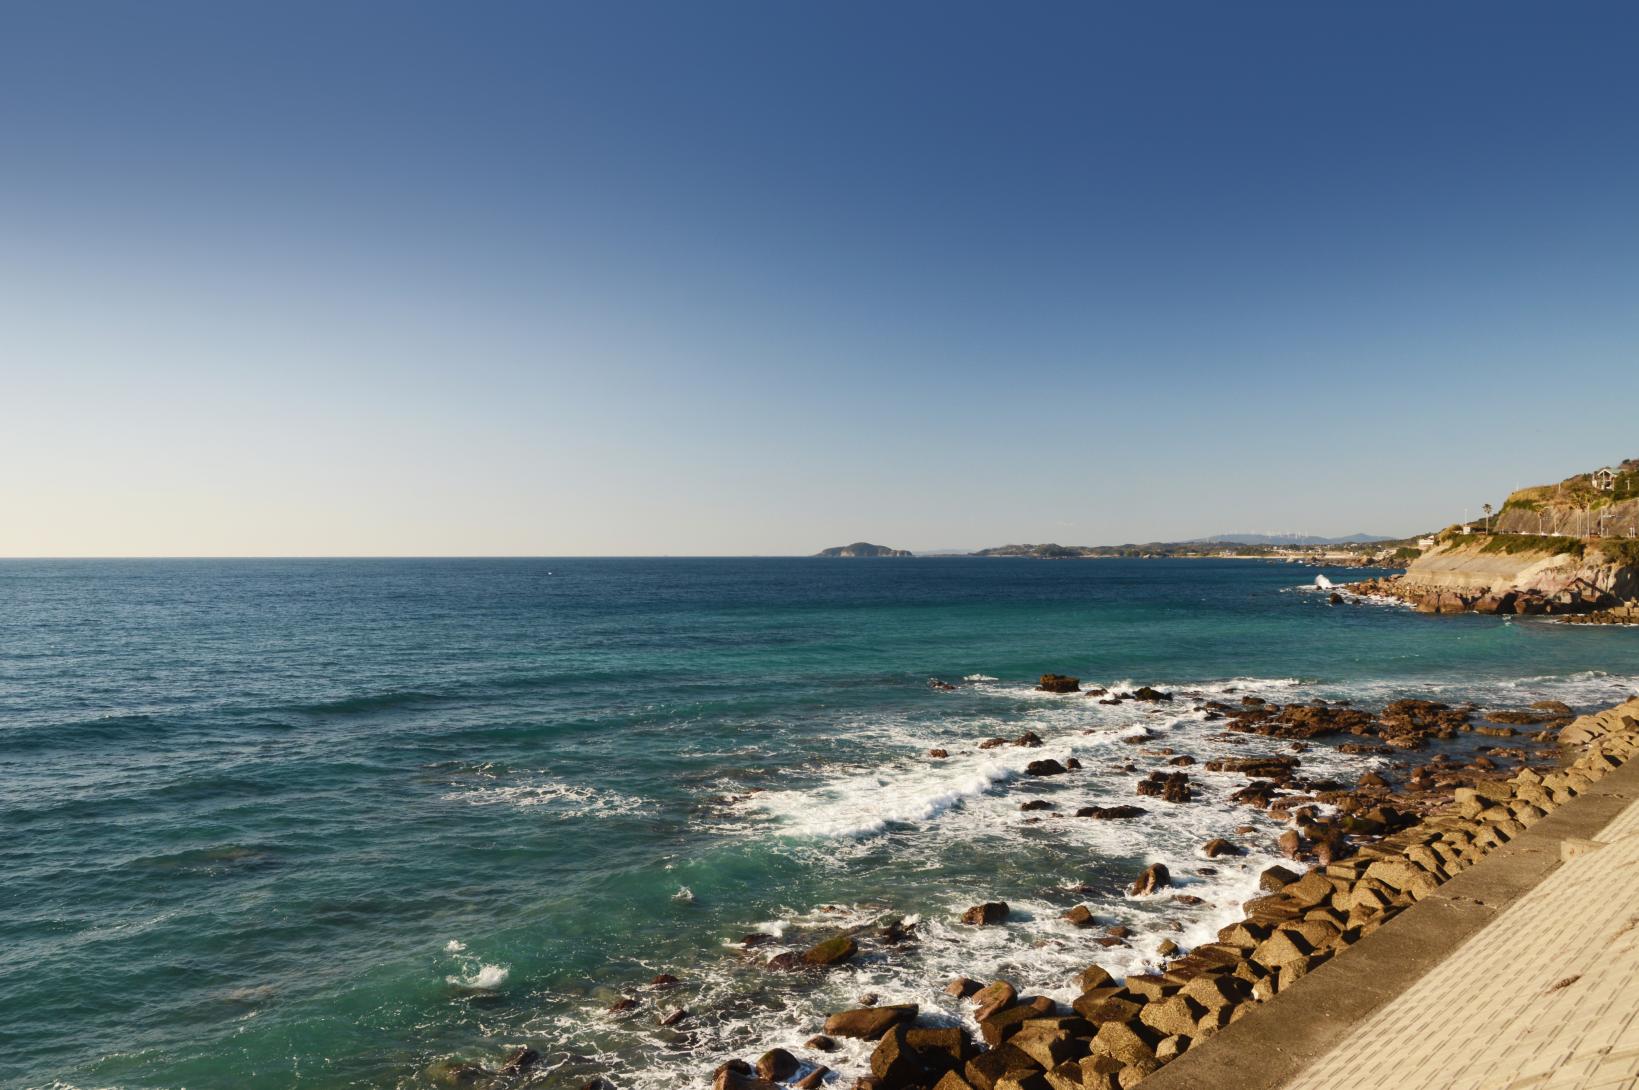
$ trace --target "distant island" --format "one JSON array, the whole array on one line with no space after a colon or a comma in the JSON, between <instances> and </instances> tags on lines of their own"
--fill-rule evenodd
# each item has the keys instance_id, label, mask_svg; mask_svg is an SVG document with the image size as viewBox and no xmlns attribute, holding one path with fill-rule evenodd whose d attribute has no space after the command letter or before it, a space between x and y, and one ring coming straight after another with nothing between
<instances>
[{"instance_id":1,"label":"distant island","mask_svg":"<svg viewBox=\"0 0 1639 1090\"><path fill-rule=\"evenodd\" d=\"M863 542L856 542L849 545L827 548L814 555L818 557L847 558L876 557L910 557L915 555L909 551Z\"/></svg>"}]
</instances>

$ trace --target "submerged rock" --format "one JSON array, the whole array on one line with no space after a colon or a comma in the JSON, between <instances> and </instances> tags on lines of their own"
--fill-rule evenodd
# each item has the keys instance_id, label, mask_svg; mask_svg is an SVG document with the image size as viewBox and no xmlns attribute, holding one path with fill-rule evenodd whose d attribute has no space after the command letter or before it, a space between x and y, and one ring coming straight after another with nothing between
<instances>
[{"instance_id":1,"label":"submerged rock","mask_svg":"<svg viewBox=\"0 0 1639 1090\"><path fill-rule=\"evenodd\" d=\"M1111 807L1092 806L1079 808L1074 816L1099 820L1115 820L1136 818L1146 815L1147 811L1140 807L1129 805L1119 805Z\"/></svg>"}]
</instances>

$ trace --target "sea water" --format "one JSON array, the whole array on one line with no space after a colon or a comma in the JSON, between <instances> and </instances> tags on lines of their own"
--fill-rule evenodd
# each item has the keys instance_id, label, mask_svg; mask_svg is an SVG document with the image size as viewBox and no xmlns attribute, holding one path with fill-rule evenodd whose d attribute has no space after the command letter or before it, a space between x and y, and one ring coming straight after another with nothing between
<instances>
[{"instance_id":1,"label":"sea water","mask_svg":"<svg viewBox=\"0 0 1639 1090\"><path fill-rule=\"evenodd\" d=\"M1201 758L1244 753L1193 710L1197 698L1348 699L1369 707L1403 695L1512 707L1555 698L1583 709L1625 698L1639 683L1639 631L1480 616L1432 617L1387 604L1330 606L1310 567L1230 560L772 559L532 560L0 561L0 1087L420 1087L457 1061L494 1068L518 1045L542 1052L536 1085L575 1087L596 1074L634 1089L703 1085L716 1063L778 1045L846 1072L861 1050L823 1056L801 1048L826 1014L862 998L918 1002L936 1022L970 1017L940 986L953 974L1005 975L1026 989L1068 999L1070 973L1095 961L1120 974L1155 966L1159 941L1206 942L1254 891L1280 825L1226 797L1245 777L1195 773L1201 797L1183 806L1135 796L1133 783L1169 749ZM914 924L915 942L867 947L850 966L820 974L770 972L770 956L888 916ZM1155 685L1179 696L1158 706L1034 692L1039 673L1072 673L1089 686ZM1132 930L1126 946L1103 950L1059 917L1077 902ZM1317 744L1302 756L1305 774L1353 778L1373 761ZM1167 862L1178 884L1162 896L1126 898L1122 887L1149 861ZM996 898L1013 906L1008 926L974 930L956 922L964 906ZM1079 805L1144 804L1145 819L1106 823L1069 817ZM1047 780L1021 775L1028 760L1076 756L1085 771ZM1224 834L1252 848L1247 857L1203 860L1199 844ZM1044 746L977 749L979 740L1031 730ZM1322 568L1338 584L1363 573Z\"/></svg>"}]
</instances>

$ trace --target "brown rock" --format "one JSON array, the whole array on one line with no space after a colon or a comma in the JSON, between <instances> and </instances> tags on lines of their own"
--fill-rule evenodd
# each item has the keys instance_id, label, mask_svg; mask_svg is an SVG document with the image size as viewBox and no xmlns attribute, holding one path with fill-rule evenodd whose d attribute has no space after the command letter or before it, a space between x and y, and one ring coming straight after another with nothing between
<instances>
[{"instance_id":1,"label":"brown rock","mask_svg":"<svg viewBox=\"0 0 1639 1090\"><path fill-rule=\"evenodd\" d=\"M998 1083L1010 1073L1020 1071L1029 1073L1040 1069L1031 1057L1007 1043L972 1058L964 1066L963 1073L966 1081L979 1090L995 1090Z\"/></svg>"},{"instance_id":2,"label":"brown rock","mask_svg":"<svg viewBox=\"0 0 1639 1090\"><path fill-rule=\"evenodd\" d=\"M1098 820L1110 820L1127 819L1145 816L1148 812L1140 807L1129 805L1119 805L1111 807L1091 806L1078 809L1075 816L1085 818L1092 818Z\"/></svg>"},{"instance_id":3,"label":"brown rock","mask_svg":"<svg viewBox=\"0 0 1639 1090\"><path fill-rule=\"evenodd\" d=\"M1004 902L988 902L968 908L962 916L962 923L975 926L986 926L1004 923L1009 916L1009 906Z\"/></svg>"},{"instance_id":4,"label":"brown rock","mask_svg":"<svg viewBox=\"0 0 1639 1090\"><path fill-rule=\"evenodd\" d=\"M1098 965L1091 965L1077 976L1077 982L1082 993L1093 989L1113 985L1114 979L1108 972Z\"/></svg>"},{"instance_id":5,"label":"brown rock","mask_svg":"<svg viewBox=\"0 0 1639 1090\"><path fill-rule=\"evenodd\" d=\"M828 967L843 963L853 957L858 952L858 945L852 937L845 935L838 935L808 949L802 956L802 960L809 965L821 967Z\"/></svg>"},{"instance_id":6,"label":"brown rock","mask_svg":"<svg viewBox=\"0 0 1639 1090\"><path fill-rule=\"evenodd\" d=\"M1162 1001L1148 1003L1139 1015L1141 1021L1162 1036L1195 1034L1198 1028L1198 1022L1205 1009L1181 993Z\"/></svg>"},{"instance_id":7,"label":"brown rock","mask_svg":"<svg viewBox=\"0 0 1639 1090\"><path fill-rule=\"evenodd\" d=\"M800 1063L791 1053L782 1048L775 1048L763 1054L758 1060L755 1066L757 1073L761 1078L774 1082L782 1082L794 1075L800 1068Z\"/></svg>"},{"instance_id":8,"label":"brown rock","mask_svg":"<svg viewBox=\"0 0 1639 1090\"><path fill-rule=\"evenodd\" d=\"M1087 928L1095 925L1096 920L1090 909L1084 905L1077 905L1064 913L1062 918L1078 928Z\"/></svg>"},{"instance_id":9,"label":"brown rock","mask_svg":"<svg viewBox=\"0 0 1639 1090\"><path fill-rule=\"evenodd\" d=\"M1147 867L1131 885L1128 891L1131 896L1141 896L1150 894L1170 885L1170 874L1167 867L1160 863L1153 863Z\"/></svg>"},{"instance_id":10,"label":"brown rock","mask_svg":"<svg viewBox=\"0 0 1639 1090\"><path fill-rule=\"evenodd\" d=\"M1244 855L1244 850L1231 842L1223 838L1213 838L1204 844L1201 849L1202 854L1210 858L1216 858L1227 855Z\"/></svg>"},{"instance_id":11,"label":"brown rock","mask_svg":"<svg viewBox=\"0 0 1639 1090\"><path fill-rule=\"evenodd\" d=\"M1261 873L1259 881L1260 889L1271 892L1278 890L1298 880L1298 875L1284 867L1276 865L1268 868Z\"/></svg>"},{"instance_id":12,"label":"brown rock","mask_svg":"<svg viewBox=\"0 0 1639 1090\"><path fill-rule=\"evenodd\" d=\"M890 1028L896 1025L913 1021L919 1011L916 1003L855 1009L834 1013L827 1018L824 1031L830 1035L874 1040L880 1038Z\"/></svg>"},{"instance_id":13,"label":"brown rock","mask_svg":"<svg viewBox=\"0 0 1639 1090\"><path fill-rule=\"evenodd\" d=\"M1053 674L1043 674L1040 679L1036 690L1054 693L1070 693L1079 691L1080 687L1079 679L1069 676Z\"/></svg>"}]
</instances>

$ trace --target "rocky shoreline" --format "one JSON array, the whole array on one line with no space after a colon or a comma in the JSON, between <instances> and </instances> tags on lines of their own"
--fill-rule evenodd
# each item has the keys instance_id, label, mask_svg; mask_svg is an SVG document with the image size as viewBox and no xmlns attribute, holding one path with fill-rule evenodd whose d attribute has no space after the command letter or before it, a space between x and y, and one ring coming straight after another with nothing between
<instances>
[{"instance_id":1,"label":"rocky shoreline","mask_svg":"<svg viewBox=\"0 0 1639 1090\"><path fill-rule=\"evenodd\" d=\"M868 1071L851 1084L858 1090L1117 1090L1129 1087L1303 977L1614 769L1639 749L1639 698L1577 719L1565 705L1546 700L1530 708L1487 712L1420 700L1397 700L1376 713L1327 702L1281 706L1247 696L1239 703L1203 700L1197 709L1235 736L1283 744L1284 751L1208 763L1206 771L1248 776L1235 800L1289 821L1278 845L1292 865L1269 867L1260 878L1266 894L1246 904L1244 918L1220 930L1216 941L1185 950L1167 939L1159 952L1169 957L1159 972L1118 979L1094 962L1075 981L1079 996L1068 1004L1019 993L1009 981L951 980L946 994L970 1000L979 1041L963 1026L919 1024L917 1005L868 1003L832 1014L799 1055L773 1048L755 1060L731 1059L715 1069L714 1090L810 1090L838 1079L822 1061L842 1037L871 1042ZM1305 778L1300 757L1314 739L1345 736L1341 751L1381 755L1406 754L1465 734L1498 739L1464 761L1442 751L1419 765L1399 760L1390 776L1368 771L1354 786ZM1172 754L1166 764L1138 781L1136 792L1179 802L1189 798L1188 755ZM838 935L795 957L796 967L815 971L847 961L858 950L854 935ZM976 928L1005 925L1006 904L986 901L967 910L962 923ZM1128 893L1144 897L1170 887L1167 868L1153 864L1136 877ZM889 924L878 942L914 941L914 927ZM1201 847L1205 859L1241 849L1221 838ZM1077 927L1097 924L1084 904L1065 913ZM1074 680L1048 674L1042 688L1069 694ZM1105 933L1089 946L1119 943L1122 937ZM1100 694L1101 699L1135 699L1134 694ZM1171 699L1150 689L1145 699ZM1067 774L1064 767L1035 774Z\"/></svg>"},{"instance_id":2,"label":"rocky shoreline","mask_svg":"<svg viewBox=\"0 0 1639 1090\"><path fill-rule=\"evenodd\" d=\"M1138 819L1157 806L1185 806L1199 798L1202 778L1242 777L1227 799L1285 825L1278 834L1250 823L1198 845L1196 874L1209 874L1215 860L1272 850L1285 860L1258 874L1259 895L1211 941L1185 945L1183 929L1143 939L1086 904L1071 905L1061 917L1085 942L1088 962L1068 983L1069 1002L1022 991L1007 979L951 978L943 991L969 1010L954 1026L949 1012L865 996L792 1035L804 1044L724 1061L713 1071L713 1090L806 1090L847 1085L856 1090L1125 1090L1292 985L1639 752L1639 697L1581 718L1557 700L1507 710L1400 698L1373 712L1341 701L1277 704L1252 694L1232 701L1143 688L1121 692L1082 688L1076 678L1048 674L1037 687L1062 699L1141 704L1192 712L1213 730L1219 756L1200 759L1162 744L1148 731L1118 738L1133 748L1112 766L1130 775L1136 805L1084 807L1062 816L1103 822ZM760 932L739 939L740 955L769 972L817 982L844 966L869 958L898 958L922 939L917 921L889 915L843 930L822 928L793 949ZM443 1060L426 1073L439 1085L502 1087L560 1083L565 1075L533 1048L519 1046L497 1066ZM692 1036L687 982L662 972L641 988L627 988L607 1009L616 1019L636 1018ZM1154 862L1132 876L1125 895L1184 911L1210 911L1212 905L1179 889L1180 876ZM1381 761L1348 783L1306 769L1304 761L1319 748ZM1120 977L1098 962L1098 952L1158 939L1145 971ZM997 900L975 903L950 922L959 929L1005 928L1016 912ZM1076 776L1083 764L1073 758L1029 761L1018 781ZM974 748L1041 747L1044 740L1028 731L1016 738L978 740ZM582 1076L567 1085L608 1090L613 1080ZM1018 809L1052 811L1054 805L1032 795ZM1222 748L1244 746L1247 752L1226 758Z\"/></svg>"}]
</instances>

